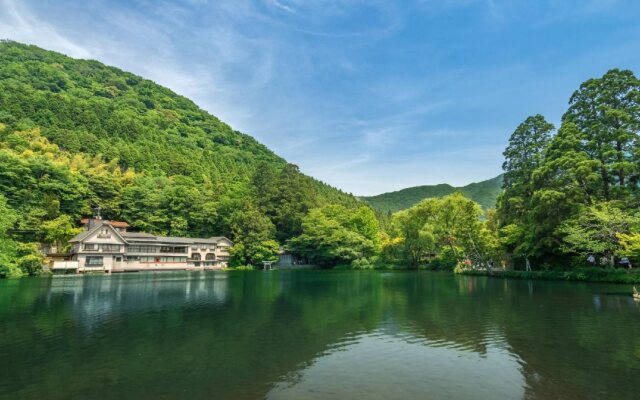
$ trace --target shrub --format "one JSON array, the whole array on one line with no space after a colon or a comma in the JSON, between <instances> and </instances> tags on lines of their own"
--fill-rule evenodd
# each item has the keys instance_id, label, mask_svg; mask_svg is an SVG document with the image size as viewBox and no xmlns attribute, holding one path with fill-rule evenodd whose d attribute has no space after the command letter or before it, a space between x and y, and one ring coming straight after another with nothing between
<instances>
[{"instance_id":1,"label":"shrub","mask_svg":"<svg viewBox=\"0 0 640 400\"><path fill-rule=\"evenodd\" d=\"M372 269L373 265L369 259L363 257L352 261L350 266L354 269Z\"/></svg>"}]
</instances>

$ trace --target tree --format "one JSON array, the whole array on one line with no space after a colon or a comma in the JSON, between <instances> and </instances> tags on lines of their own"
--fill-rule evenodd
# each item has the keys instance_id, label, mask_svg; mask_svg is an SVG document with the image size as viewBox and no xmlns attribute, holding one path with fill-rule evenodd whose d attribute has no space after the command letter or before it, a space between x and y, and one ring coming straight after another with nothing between
<instances>
[{"instance_id":1,"label":"tree","mask_svg":"<svg viewBox=\"0 0 640 400\"><path fill-rule=\"evenodd\" d=\"M331 267L340 264L350 264L357 260L371 258L379 253L379 239L372 237L374 231L377 237L379 228L377 219L371 217L375 213L368 207L362 207L353 215L346 207L339 205L330 205L324 207L313 209L304 218L302 224L302 234L289 240L287 244L289 249L294 253L306 257L310 262L327 267Z\"/></svg>"},{"instance_id":2,"label":"tree","mask_svg":"<svg viewBox=\"0 0 640 400\"><path fill-rule=\"evenodd\" d=\"M436 209L438 205L436 199L426 199L413 207L393 214L391 222L391 230L394 238L390 241L400 249L398 253L403 260L413 267L417 266L427 257L436 252L437 248L437 239L433 227L436 216Z\"/></svg>"},{"instance_id":3,"label":"tree","mask_svg":"<svg viewBox=\"0 0 640 400\"><path fill-rule=\"evenodd\" d=\"M40 228L43 241L50 243L54 243L58 247L58 252L62 252L68 245L68 240L82 231L82 228L76 228L70 216L68 215L62 215L52 220L43 222Z\"/></svg>"},{"instance_id":4,"label":"tree","mask_svg":"<svg viewBox=\"0 0 640 400\"><path fill-rule=\"evenodd\" d=\"M277 182L278 192L273 200L278 205L274 215L273 222L276 227L277 233L276 238L283 242L292 237L296 236L302 232L302 221L304 217L310 209L319 205L315 192L310 180L299 172L298 166L291 164L287 164L281 171L278 177Z\"/></svg>"},{"instance_id":5,"label":"tree","mask_svg":"<svg viewBox=\"0 0 640 400\"><path fill-rule=\"evenodd\" d=\"M241 242L234 245L231 250L231 265L235 267L249 264L250 265L258 265L264 261L269 261L274 262L278 260L278 255L280 251L280 244L274 240L266 240L255 243L247 243Z\"/></svg>"},{"instance_id":6,"label":"tree","mask_svg":"<svg viewBox=\"0 0 640 400\"><path fill-rule=\"evenodd\" d=\"M234 246L232 249L232 265L236 266L249 264L255 265L265 260L273 260L278 253L280 245L274 240L275 231L275 227L269 218L265 215L251 202L246 202L243 206L233 211L230 218L229 222L231 230L231 237L234 242Z\"/></svg>"},{"instance_id":7,"label":"tree","mask_svg":"<svg viewBox=\"0 0 640 400\"><path fill-rule=\"evenodd\" d=\"M635 232L627 234L623 233L618 233L617 235L620 242L620 249L617 255L623 256L627 256L640 257L640 232Z\"/></svg>"},{"instance_id":8,"label":"tree","mask_svg":"<svg viewBox=\"0 0 640 400\"><path fill-rule=\"evenodd\" d=\"M526 202L526 212L522 213L520 218L512 221L510 225L518 226L519 236L512 235L517 231L512 228L510 237L516 247L506 246L507 251L517 257L524 257L526 265L530 265L530 258L534 257L540 259L550 255L559 255L563 252L560 247L562 241L556 233L558 226L579 211L582 206L591 204L599 198L598 192L600 188L597 165L584 150L584 135L572 122L564 122L544 151L544 161L531 173L534 189ZM509 243L509 239L505 237L502 244ZM505 190L505 196L509 195ZM508 232L502 229L502 233Z\"/></svg>"},{"instance_id":9,"label":"tree","mask_svg":"<svg viewBox=\"0 0 640 400\"><path fill-rule=\"evenodd\" d=\"M481 221L482 211L478 204L466 198L460 193L456 193L440 198L427 199L408 209L394 214L392 220L392 235L396 237L395 243L399 245L405 261L414 266L426 261L433 257L451 268L458 262L468 259L478 265L488 266L493 255L496 244L486 222Z\"/></svg>"},{"instance_id":10,"label":"tree","mask_svg":"<svg viewBox=\"0 0 640 400\"><path fill-rule=\"evenodd\" d=\"M640 215L636 212L632 214L625 212L612 203L602 203L587 208L576 216L563 223L558 229L558 233L562 235L563 243L562 248L567 252L583 256L591 254L607 257L613 266L614 260L614 255L621 253L623 246L621 239L640 232Z\"/></svg>"},{"instance_id":11,"label":"tree","mask_svg":"<svg viewBox=\"0 0 640 400\"><path fill-rule=\"evenodd\" d=\"M17 213L8 205L5 197L0 193L0 276L16 277L22 275L22 272L15 263L16 255L16 244L9 235L9 231L14 225L18 218Z\"/></svg>"},{"instance_id":12,"label":"tree","mask_svg":"<svg viewBox=\"0 0 640 400\"><path fill-rule=\"evenodd\" d=\"M585 147L592 160L597 160L604 201L625 198L633 192L637 192L639 167L638 158L638 134L640 130L640 82L630 70L611 69L602 78L586 80L573 94L570 100L570 107L563 117L563 121L574 123L580 131L587 133Z\"/></svg>"},{"instance_id":13,"label":"tree","mask_svg":"<svg viewBox=\"0 0 640 400\"><path fill-rule=\"evenodd\" d=\"M503 184L504 194L500 203L499 211L505 224L523 219L528 207L528 202L535 189L532 177L534 171L542 164L544 157L544 152L551 138L554 126L546 121L540 114L529 117L517 127L510 137L508 146L503 153L505 160L503 164Z\"/></svg>"}]
</instances>

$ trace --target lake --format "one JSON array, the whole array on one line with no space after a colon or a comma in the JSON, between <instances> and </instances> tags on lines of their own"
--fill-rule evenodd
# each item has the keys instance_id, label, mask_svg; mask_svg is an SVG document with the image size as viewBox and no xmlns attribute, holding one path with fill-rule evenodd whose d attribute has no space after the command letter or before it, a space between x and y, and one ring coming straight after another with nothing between
<instances>
[{"instance_id":1,"label":"lake","mask_svg":"<svg viewBox=\"0 0 640 400\"><path fill-rule=\"evenodd\" d=\"M332 271L275 271L118 274L107 276L69 276L0 281L0 399L442 399L623 399L640 398L640 305L629 296L631 286L619 285L495 279L426 272Z\"/></svg>"}]
</instances>

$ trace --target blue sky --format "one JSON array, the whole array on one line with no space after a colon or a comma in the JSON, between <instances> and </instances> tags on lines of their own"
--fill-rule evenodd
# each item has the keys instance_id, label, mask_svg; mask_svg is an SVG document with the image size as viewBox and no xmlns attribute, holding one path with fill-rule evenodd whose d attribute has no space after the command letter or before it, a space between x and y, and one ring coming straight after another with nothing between
<instances>
[{"instance_id":1,"label":"blue sky","mask_svg":"<svg viewBox=\"0 0 640 400\"><path fill-rule=\"evenodd\" d=\"M164 1L160 0L0 0L0 36L45 47L76 57L91 58L140 74L193 99L197 104L236 128L253 136L310 175L357 195L369 195L416 185L446 182L459 185L490 178L500 173L503 149L512 130L529 115L540 113L557 124L571 94L581 82L616 67L640 71L640 2L636 0L373 0L209 0Z\"/></svg>"}]
</instances>

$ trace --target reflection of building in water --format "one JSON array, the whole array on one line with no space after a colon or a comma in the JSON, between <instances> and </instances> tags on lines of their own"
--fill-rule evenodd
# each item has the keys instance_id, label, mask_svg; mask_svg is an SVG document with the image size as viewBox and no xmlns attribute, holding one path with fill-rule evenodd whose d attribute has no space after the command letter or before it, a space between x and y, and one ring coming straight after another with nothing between
<instances>
[{"instance_id":1,"label":"reflection of building in water","mask_svg":"<svg viewBox=\"0 0 640 400\"><path fill-rule=\"evenodd\" d=\"M177 309L193 306L222 305L227 301L228 291L227 273L222 272L196 271L198 272L173 273L169 275L160 273L138 274L122 274L107 276L95 276L79 277L75 275L52 278L47 298L48 302L71 301L73 312L86 327L91 329L108 319L128 314Z\"/></svg>"},{"instance_id":2,"label":"reflection of building in water","mask_svg":"<svg viewBox=\"0 0 640 400\"><path fill-rule=\"evenodd\" d=\"M97 217L93 219L84 219L85 230L70 240L73 247L67 261L54 261L51 267L54 272L121 272L163 270L219 269L226 267L230 256L229 252L232 242L225 237L193 238L157 236L142 232L127 232L128 224L120 221L106 221Z\"/></svg>"}]
</instances>

